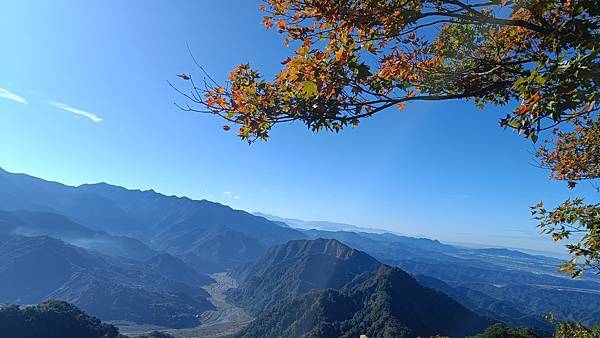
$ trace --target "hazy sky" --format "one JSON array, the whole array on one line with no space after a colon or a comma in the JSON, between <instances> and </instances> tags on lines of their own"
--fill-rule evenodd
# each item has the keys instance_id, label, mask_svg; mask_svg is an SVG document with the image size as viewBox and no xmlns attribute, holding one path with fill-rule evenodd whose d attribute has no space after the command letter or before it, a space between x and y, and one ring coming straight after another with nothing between
<instances>
[{"instance_id":1,"label":"hazy sky","mask_svg":"<svg viewBox=\"0 0 600 338\"><path fill-rule=\"evenodd\" d=\"M481 111L464 102L412 103L402 113L392 108L339 135L313 134L299 124L279 126L272 133L271 141L250 146L222 128L222 120L177 110L172 103L182 99L167 85L167 79L184 85L175 75L182 72L197 73L185 47L188 42L196 57L215 78L222 80L236 64L249 62L271 76L281 67L280 63L290 51L281 44L281 36L260 26L259 1L97 1L37 1L15 0L0 4L1 51L0 56L0 166L9 171L20 172L73 185L103 181L131 188L154 189L163 193L210 199L241 209L312 220L327 220L384 228L407 234L423 235L448 241L481 243L552 250L561 250L547 238L539 237L527 207L542 199L552 205L565 198L569 192L564 184L547 181L547 173L532 166L532 143L498 127L497 121L505 113L496 107ZM588 194L592 188L584 185L574 192Z\"/></svg>"}]
</instances>

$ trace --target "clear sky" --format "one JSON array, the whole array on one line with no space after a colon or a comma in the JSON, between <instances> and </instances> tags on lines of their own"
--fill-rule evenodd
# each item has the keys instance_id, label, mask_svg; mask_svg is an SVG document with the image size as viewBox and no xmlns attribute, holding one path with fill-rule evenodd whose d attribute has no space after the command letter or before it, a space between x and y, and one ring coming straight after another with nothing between
<instances>
[{"instance_id":1,"label":"clear sky","mask_svg":"<svg viewBox=\"0 0 600 338\"><path fill-rule=\"evenodd\" d=\"M552 205L570 194L564 184L548 181L546 172L532 166L532 143L498 127L503 111L495 107L481 111L464 102L412 103L402 113L393 108L339 135L313 134L298 123L276 127L269 142L247 145L221 127L223 122L212 117L179 111L172 103L182 99L167 85L167 79L179 83L176 73L196 71L185 47L189 44L196 57L216 79L223 79L236 64L249 62L271 76L277 71L288 50L277 33L262 27L258 2L248 0L190 1L48 1L8 0L0 4L0 166L9 171L20 172L73 185L103 181L118 185L217 201L236 208L310 220L328 220L387 229L411 235L423 235L447 241L491 244L547 250L561 250L547 238L540 237L527 207L542 199ZM584 185L573 192L588 195L592 188Z\"/></svg>"}]
</instances>

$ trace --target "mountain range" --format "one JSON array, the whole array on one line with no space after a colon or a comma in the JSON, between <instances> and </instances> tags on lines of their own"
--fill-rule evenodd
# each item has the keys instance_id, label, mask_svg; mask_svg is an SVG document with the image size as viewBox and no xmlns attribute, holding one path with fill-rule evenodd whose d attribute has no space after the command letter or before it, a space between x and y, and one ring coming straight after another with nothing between
<instances>
[{"instance_id":1,"label":"mountain range","mask_svg":"<svg viewBox=\"0 0 600 338\"><path fill-rule=\"evenodd\" d=\"M239 334L248 337L272 334L318 336L355 335L354 327L370 337L385 331L400 335L429 334L425 326L440 334L459 335L464 331L474 335L485 324L496 322L529 327L542 336L553 329L542 317L551 312L560 320L576 320L588 325L600 321L600 280L594 275L572 280L558 273L559 260L505 249L472 249L453 246L429 239L404 236L366 228L341 225L298 226L298 222L272 216L262 217L210 201L163 195L152 190L140 191L102 183L74 187L0 169L0 303L32 304L51 299L62 299L103 320L123 320L142 325L149 324L164 328L190 328L203 324L202 319L222 315L219 326L230 320L226 306L242 308L257 318ZM411 318L409 309L420 309L419 299L439 306L424 309L432 313L447 306L451 311L439 314L449 318L451 312L466 320L460 328L441 321L423 326L418 320L433 320L421 313L419 319ZM229 288L210 295L206 290L221 290L221 283L207 274L225 271L234 279ZM379 322L368 313L375 313L386 322Z\"/></svg>"},{"instance_id":2,"label":"mountain range","mask_svg":"<svg viewBox=\"0 0 600 338\"><path fill-rule=\"evenodd\" d=\"M72 187L22 174L14 174L0 169L0 210L11 211L27 210L62 215L98 233L78 237L79 244L110 254L118 250L133 250L123 245L138 246L137 258L148 259L153 249L179 255L187 262L193 264L199 271L208 272L222 271L256 259L271 246L284 243L288 240L306 238L301 232L240 210L205 200L194 200L184 197L168 196L151 191L130 190L104 183L82 185L78 187ZM64 234L48 233L35 228L37 234L42 233L71 241ZM108 238L104 241L94 241L103 232L119 235ZM129 243L116 243L118 239ZM98 242L106 246L103 251Z\"/></svg>"},{"instance_id":3,"label":"mountain range","mask_svg":"<svg viewBox=\"0 0 600 338\"><path fill-rule=\"evenodd\" d=\"M293 218L284 218L269 214L258 212L254 212L253 214L270 220L276 222L278 222L297 229L312 230L310 229L328 231L353 231L382 234L391 232L388 230L356 226L351 224L327 221L309 221Z\"/></svg>"}]
</instances>

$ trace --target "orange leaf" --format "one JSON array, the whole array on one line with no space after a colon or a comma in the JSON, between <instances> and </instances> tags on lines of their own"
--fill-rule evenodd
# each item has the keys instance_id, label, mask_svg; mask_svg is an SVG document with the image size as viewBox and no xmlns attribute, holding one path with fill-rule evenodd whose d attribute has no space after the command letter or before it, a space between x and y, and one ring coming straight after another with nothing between
<instances>
[{"instance_id":1,"label":"orange leaf","mask_svg":"<svg viewBox=\"0 0 600 338\"><path fill-rule=\"evenodd\" d=\"M336 60L337 61L341 61L342 58L344 53L344 50L341 46L334 54L334 56Z\"/></svg>"},{"instance_id":2,"label":"orange leaf","mask_svg":"<svg viewBox=\"0 0 600 338\"><path fill-rule=\"evenodd\" d=\"M286 23L282 20L284 19L279 19L277 22L278 27L281 29L285 28L286 27Z\"/></svg>"}]
</instances>

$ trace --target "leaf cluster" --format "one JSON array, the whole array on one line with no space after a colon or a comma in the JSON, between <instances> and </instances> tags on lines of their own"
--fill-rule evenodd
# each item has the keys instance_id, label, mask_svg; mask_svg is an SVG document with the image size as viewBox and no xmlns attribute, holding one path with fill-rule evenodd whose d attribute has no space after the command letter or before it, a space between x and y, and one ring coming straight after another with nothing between
<instances>
[{"instance_id":1,"label":"leaf cluster","mask_svg":"<svg viewBox=\"0 0 600 338\"><path fill-rule=\"evenodd\" d=\"M560 270L567 273L574 277L578 277L586 270L593 270L600 275L600 204L585 204L583 199L569 199L554 209L552 210L547 210L542 202L532 207L532 214L539 223L538 226L544 233L551 235L554 241L566 240L575 236L580 237L574 243L566 245L572 257L570 261L564 262Z\"/></svg>"},{"instance_id":2,"label":"leaf cluster","mask_svg":"<svg viewBox=\"0 0 600 338\"><path fill-rule=\"evenodd\" d=\"M600 68L598 63L599 29L597 0L552 1L542 0L468 2L457 0L391 0L340 1L336 0L269 0L261 8L265 13L263 23L268 28L275 29L285 37L284 43L296 48L282 63L282 70L270 81L246 63L234 68L225 84L217 84L204 71L203 85L196 85L190 75L181 79L193 82L190 93L182 92L189 100L184 109L219 115L231 124L239 124L238 135L246 140L267 139L270 130L275 124L300 120L315 132L323 129L337 132L349 125L357 126L361 120L389 107L404 108L405 102L425 100L473 99L480 108L486 104L505 105L516 100L521 103L499 122L536 141L539 132L581 114L588 114L598 109L596 101Z\"/></svg>"}]
</instances>

